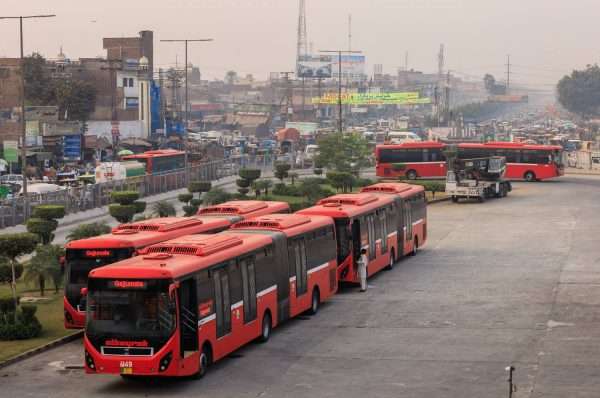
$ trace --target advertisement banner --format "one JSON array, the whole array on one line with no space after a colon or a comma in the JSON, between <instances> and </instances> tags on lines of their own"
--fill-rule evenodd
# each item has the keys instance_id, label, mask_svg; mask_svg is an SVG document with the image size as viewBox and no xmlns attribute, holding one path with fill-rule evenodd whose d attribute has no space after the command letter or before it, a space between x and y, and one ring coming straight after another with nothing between
<instances>
[{"instance_id":1,"label":"advertisement banner","mask_svg":"<svg viewBox=\"0 0 600 398\"><path fill-rule=\"evenodd\" d=\"M366 57L362 55L342 55L341 60L342 74L342 78L354 81L366 79ZM333 77L338 79L339 71L339 56L335 55L330 56Z\"/></svg>"},{"instance_id":2,"label":"advertisement banner","mask_svg":"<svg viewBox=\"0 0 600 398\"><path fill-rule=\"evenodd\" d=\"M297 76L300 78L332 78L332 66L331 57L327 55L307 55L305 56L301 56L298 61L298 65Z\"/></svg>"},{"instance_id":3,"label":"advertisement banner","mask_svg":"<svg viewBox=\"0 0 600 398\"><path fill-rule=\"evenodd\" d=\"M346 93L341 96L342 104L355 105L406 105L429 104L431 103L431 99L426 97L421 98L418 92L397 92L393 93ZM321 97L316 97L312 98L312 104L329 105L334 105L338 103L338 93L327 93Z\"/></svg>"},{"instance_id":4,"label":"advertisement banner","mask_svg":"<svg viewBox=\"0 0 600 398\"><path fill-rule=\"evenodd\" d=\"M4 155L4 159L8 162L13 162L13 163L18 161L18 141L4 141L3 144Z\"/></svg>"},{"instance_id":5,"label":"advertisement banner","mask_svg":"<svg viewBox=\"0 0 600 398\"><path fill-rule=\"evenodd\" d=\"M312 134L316 132L318 128L319 124L318 123L306 122L287 122L285 126L287 128L293 128L297 130L303 135Z\"/></svg>"}]
</instances>

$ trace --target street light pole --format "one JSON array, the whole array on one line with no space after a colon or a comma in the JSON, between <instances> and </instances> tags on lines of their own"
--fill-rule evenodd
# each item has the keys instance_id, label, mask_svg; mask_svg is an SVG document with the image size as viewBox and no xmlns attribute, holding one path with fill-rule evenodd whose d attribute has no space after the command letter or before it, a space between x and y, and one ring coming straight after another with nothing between
<instances>
[{"instance_id":1,"label":"street light pole","mask_svg":"<svg viewBox=\"0 0 600 398\"><path fill-rule=\"evenodd\" d=\"M184 123L184 148L185 156L184 154L185 174L187 179L188 159L188 155L187 146L188 140L189 106L188 81L188 42L209 42L213 41L212 37L211 39L171 39L161 40L161 42L183 42L185 46L185 88L185 100Z\"/></svg>"},{"instance_id":2,"label":"street light pole","mask_svg":"<svg viewBox=\"0 0 600 398\"><path fill-rule=\"evenodd\" d=\"M342 54L358 54L362 53L361 51L341 50L321 50L318 52L325 53L337 53L338 57L338 127L339 133L343 133L343 117L342 94Z\"/></svg>"},{"instance_id":3,"label":"street light pole","mask_svg":"<svg viewBox=\"0 0 600 398\"><path fill-rule=\"evenodd\" d=\"M53 14L49 15L38 15L16 16L0 16L0 20L5 19L19 19L20 43L20 58L21 80L21 142L21 163L23 183L22 186L22 191L25 199L27 195L26 160L26 128L25 105L25 81L24 58L23 20L26 19L49 18L57 16ZM27 213L29 209L25 208L25 213Z\"/></svg>"}]
</instances>

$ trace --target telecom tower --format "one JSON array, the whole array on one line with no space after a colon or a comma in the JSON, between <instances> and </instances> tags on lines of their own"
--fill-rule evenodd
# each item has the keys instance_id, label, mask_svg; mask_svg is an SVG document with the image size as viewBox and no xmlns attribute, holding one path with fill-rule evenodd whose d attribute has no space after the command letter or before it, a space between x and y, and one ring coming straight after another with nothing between
<instances>
[{"instance_id":1,"label":"telecom tower","mask_svg":"<svg viewBox=\"0 0 600 398\"><path fill-rule=\"evenodd\" d=\"M296 70L299 71L299 65L301 57L307 55L308 47L307 27L306 20L305 0L299 0L299 17L298 21L297 44L297 49Z\"/></svg>"}]
</instances>

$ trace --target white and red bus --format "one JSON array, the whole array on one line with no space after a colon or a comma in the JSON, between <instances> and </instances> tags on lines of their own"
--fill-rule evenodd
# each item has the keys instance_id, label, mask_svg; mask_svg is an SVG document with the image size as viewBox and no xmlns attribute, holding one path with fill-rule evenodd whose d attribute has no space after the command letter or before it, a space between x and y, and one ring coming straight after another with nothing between
<instances>
[{"instance_id":1,"label":"white and red bus","mask_svg":"<svg viewBox=\"0 0 600 398\"><path fill-rule=\"evenodd\" d=\"M268 340L272 329L286 319L306 310L316 311L318 303L335 292L337 282L329 280L336 265L336 246L333 220L327 217L289 215L240 225L237 229L214 235L191 235L147 248L136 257L91 271L87 292L87 318L84 341L86 373L152 376L202 376L212 362L220 360L254 339ZM290 285L290 277L296 277L295 283ZM318 299L316 308L314 303L315 291Z\"/></svg>"},{"instance_id":2,"label":"white and red bus","mask_svg":"<svg viewBox=\"0 0 600 398\"><path fill-rule=\"evenodd\" d=\"M66 277L64 301L64 323L66 328L82 328L85 323L85 308L80 292L83 287L87 286L88 274L92 269L132 257L139 250L148 246L185 235L215 233L225 230L235 223L250 217L276 213L290 213L290 206L284 202L254 201L231 201L220 205L201 209L196 217L180 217L160 218L128 224L124 224L117 227L109 234L96 237L69 242L66 246Z\"/></svg>"},{"instance_id":3,"label":"white and red bus","mask_svg":"<svg viewBox=\"0 0 600 398\"><path fill-rule=\"evenodd\" d=\"M123 156L121 160L128 161L137 161L143 163L145 166L147 174L163 174L185 169L185 152L171 149L163 149L161 150L156 150L148 151L143 153Z\"/></svg>"},{"instance_id":4,"label":"white and red bus","mask_svg":"<svg viewBox=\"0 0 600 398\"><path fill-rule=\"evenodd\" d=\"M378 183L361 189L361 193L366 193L388 195L394 195L396 202L396 207L398 214L394 215L397 221L398 243L398 247L403 249L397 253L403 256L416 254L418 249L426 244L427 236L427 202L424 187L416 185L401 183Z\"/></svg>"},{"instance_id":5,"label":"white and red bus","mask_svg":"<svg viewBox=\"0 0 600 398\"><path fill-rule=\"evenodd\" d=\"M505 156L507 162L506 179L522 179L528 181L541 180L558 177L564 175L564 168L562 147L550 145L534 145L506 142L492 142L488 143L462 143L457 145L458 157L463 159L496 156ZM380 145L376 147L376 172L378 177L387 178L396 178L404 175L407 179L425 178L445 178L447 170L444 152L446 145L439 142L419 142L394 145Z\"/></svg>"},{"instance_id":6,"label":"white and red bus","mask_svg":"<svg viewBox=\"0 0 600 398\"><path fill-rule=\"evenodd\" d=\"M367 272L368 278L385 267L392 268L400 252L398 244L398 218L401 214L398 204L393 195L386 195L363 193L355 194L341 194L320 200L316 206L301 210L296 214L329 216L335 220L338 258L338 280L345 282L359 283L357 261L363 248L367 250L369 261Z\"/></svg>"}]
</instances>

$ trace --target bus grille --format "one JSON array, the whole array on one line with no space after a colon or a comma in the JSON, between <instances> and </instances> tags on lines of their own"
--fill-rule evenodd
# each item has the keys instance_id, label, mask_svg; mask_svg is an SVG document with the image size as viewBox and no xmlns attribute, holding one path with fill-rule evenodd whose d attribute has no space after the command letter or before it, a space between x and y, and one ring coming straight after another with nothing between
<instances>
[{"instance_id":1,"label":"bus grille","mask_svg":"<svg viewBox=\"0 0 600 398\"><path fill-rule=\"evenodd\" d=\"M111 355L134 356L153 356L153 347L112 347L102 346L101 351L102 355Z\"/></svg>"}]
</instances>

